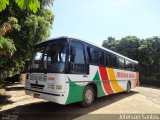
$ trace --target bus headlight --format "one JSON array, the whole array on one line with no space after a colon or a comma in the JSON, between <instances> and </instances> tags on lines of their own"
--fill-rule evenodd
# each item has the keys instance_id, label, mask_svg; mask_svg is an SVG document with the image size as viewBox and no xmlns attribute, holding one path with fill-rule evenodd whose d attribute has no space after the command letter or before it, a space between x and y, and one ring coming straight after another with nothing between
<instances>
[{"instance_id":1,"label":"bus headlight","mask_svg":"<svg viewBox=\"0 0 160 120\"><path fill-rule=\"evenodd\" d=\"M56 90L61 90L62 89L62 85L56 85Z\"/></svg>"},{"instance_id":2,"label":"bus headlight","mask_svg":"<svg viewBox=\"0 0 160 120\"><path fill-rule=\"evenodd\" d=\"M48 84L48 88L50 89L54 89L54 85L52 84Z\"/></svg>"},{"instance_id":3,"label":"bus headlight","mask_svg":"<svg viewBox=\"0 0 160 120\"><path fill-rule=\"evenodd\" d=\"M51 89L54 89L54 85L51 85Z\"/></svg>"}]
</instances>

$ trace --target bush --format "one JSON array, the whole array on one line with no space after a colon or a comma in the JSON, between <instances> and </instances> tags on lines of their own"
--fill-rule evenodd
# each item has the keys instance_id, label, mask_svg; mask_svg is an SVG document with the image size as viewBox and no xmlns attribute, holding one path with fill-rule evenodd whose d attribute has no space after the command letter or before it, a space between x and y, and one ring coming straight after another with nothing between
<instances>
[{"instance_id":1,"label":"bush","mask_svg":"<svg viewBox=\"0 0 160 120\"><path fill-rule=\"evenodd\" d=\"M140 74L140 81L141 85L151 85L155 86L160 87L160 73L153 73L149 72L151 73L145 72L144 72Z\"/></svg>"}]
</instances>

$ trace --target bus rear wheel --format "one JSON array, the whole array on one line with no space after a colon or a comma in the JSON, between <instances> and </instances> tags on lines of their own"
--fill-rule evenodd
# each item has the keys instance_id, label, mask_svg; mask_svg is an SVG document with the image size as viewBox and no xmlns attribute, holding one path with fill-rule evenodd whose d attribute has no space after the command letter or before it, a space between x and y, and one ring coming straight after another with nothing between
<instances>
[{"instance_id":1,"label":"bus rear wheel","mask_svg":"<svg viewBox=\"0 0 160 120\"><path fill-rule=\"evenodd\" d=\"M129 81L127 84L126 91L126 93L129 94L131 90L131 85Z\"/></svg>"},{"instance_id":2,"label":"bus rear wheel","mask_svg":"<svg viewBox=\"0 0 160 120\"><path fill-rule=\"evenodd\" d=\"M89 106L94 102L95 94L94 90L92 86L87 86L84 88L83 97L82 104L84 107L88 107Z\"/></svg>"}]
</instances>

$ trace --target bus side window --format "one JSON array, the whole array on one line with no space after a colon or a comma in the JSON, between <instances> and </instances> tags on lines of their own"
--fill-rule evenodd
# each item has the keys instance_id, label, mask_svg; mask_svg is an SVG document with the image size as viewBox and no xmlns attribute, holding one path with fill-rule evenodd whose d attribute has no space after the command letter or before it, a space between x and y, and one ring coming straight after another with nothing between
<instances>
[{"instance_id":1,"label":"bus side window","mask_svg":"<svg viewBox=\"0 0 160 120\"><path fill-rule=\"evenodd\" d=\"M89 58L90 64L97 65L100 63L99 58L99 54L98 50L97 50L94 48L88 47L88 50L87 48Z\"/></svg>"},{"instance_id":2,"label":"bus side window","mask_svg":"<svg viewBox=\"0 0 160 120\"><path fill-rule=\"evenodd\" d=\"M132 70L132 63L130 61L126 60L125 61L125 69L128 70Z\"/></svg>"},{"instance_id":3,"label":"bus side window","mask_svg":"<svg viewBox=\"0 0 160 120\"><path fill-rule=\"evenodd\" d=\"M90 49L88 46L87 51L89 59L88 57L88 59L90 64L93 63L91 54Z\"/></svg>"},{"instance_id":4,"label":"bus side window","mask_svg":"<svg viewBox=\"0 0 160 120\"><path fill-rule=\"evenodd\" d=\"M82 74L87 72L85 61L84 51L83 47L84 48L82 44L77 42L72 42L72 44L71 48L74 49L74 53L75 51L74 55L70 55L69 59L70 65L69 64L70 68L70 72L73 73L81 74L82 72Z\"/></svg>"},{"instance_id":5,"label":"bus side window","mask_svg":"<svg viewBox=\"0 0 160 120\"><path fill-rule=\"evenodd\" d=\"M87 50L89 58L90 64L96 65L99 66L104 66L104 52L95 48L88 47Z\"/></svg>"},{"instance_id":6,"label":"bus side window","mask_svg":"<svg viewBox=\"0 0 160 120\"><path fill-rule=\"evenodd\" d=\"M99 54L98 50L94 49L95 48L90 48L91 57L92 61L93 64L98 65L100 63L99 58Z\"/></svg>"},{"instance_id":7,"label":"bus side window","mask_svg":"<svg viewBox=\"0 0 160 120\"><path fill-rule=\"evenodd\" d=\"M105 62L106 66L110 66L110 61L109 63L110 59L110 56L107 52L106 55L106 61L105 59L106 63Z\"/></svg>"},{"instance_id":8,"label":"bus side window","mask_svg":"<svg viewBox=\"0 0 160 120\"><path fill-rule=\"evenodd\" d=\"M138 64L135 64L135 70L138 71L139 71L139 68Z\"/></svg>"},{"instance_id":9,"label":"bus side window","mask_svg":"<svg viewBox=\"0 0 160 120\"><path fill-rule=\"evenodd\" d=\"M132 71L136 70L135 69L135 67L134 63L131 63L132 68L131 66Z\"/></svg>"},{"instance_id":10,"label":"bus side window","mask_svg":"<svg viewBox=\"0 0 160 120\"><path fill-rule=\"evenodd\" d=\"M125 62L123 58L119 57L118 58L117 62L118 60L118 67L124 69Z\"/></svg>"},{"instance_id":11,"label":"bus side window","mask_svg":"<svg viewBox=\"0 0 160 120\"><path fill-rule=\"evenodd\" d=\"M75 48L75 52L76 52L74 59L74 63L77 64L85 64L84 53L83 54L83 49L77 48Z\"/></svg>"},{"instance_id":12,"label":"bus side window","mask_svg":"<svg viewBox=\"0 0 160 120\"><path fill-rule=\"evenodd\" d=\"M117 59L116 55L110 54L109 57L110 55L109 61L110 65L109 66L113 67L117 67Z\"/></svg>"},{"instance_id":13,"label":"bus side window","mask_svg":"<svg viewBox=\"0 0 160 120\"><path fill-rule=\"evenodd\" d=\"M139 67L138 69L138 64L134 63L132 63L132 70L134 71L138 71Z\"/></svg>"},{"instance_id":14,"label":"bus side window","mask_svg":"<svg viewBox=\"0 0 160 120\"><path fill-rule=\"evenodd\" d=\"M100 57L99 56L100 62L100 64L101 66L105 66L104 63L105 65L104 60L104 52L100 51L99 53Z\"/></svg>"}]
</instances>

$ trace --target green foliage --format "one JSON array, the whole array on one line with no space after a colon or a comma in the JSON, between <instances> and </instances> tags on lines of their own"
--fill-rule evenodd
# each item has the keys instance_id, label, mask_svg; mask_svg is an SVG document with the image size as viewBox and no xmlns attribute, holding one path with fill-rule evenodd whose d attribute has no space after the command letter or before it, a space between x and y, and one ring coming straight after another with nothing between
<instances>
[{"instance_id":1,"label":"green foliage","mask_svg":"<svg viewBox=\"0 0 160 120\"><path fill-rule=\"evenodd\" d=\"M116 44L115 49L116 52L120 52L119 53L129 57L129 58L136 59L136 61L138 56L137 55L137 48L140 47L140 41L139 43L140 39L135 36L128 36L123 38L118 42L120 43Z\"/></svg>"},{"instance_id":2,"label":"green foliage","mask_svg":"<svg viewBox=\"0 0 160 120\"><path fill-rule=\"evenodd\" d=\"M12 28L13 28L18 31L20 31L21 27L18 23L18 19L14 17L8 17L8 22L11 24Z\"/></svg>"},{"instance_id":3,"label":"green foliage","mask_svg":"<svg viewBox=\"0 0 160 120\"><path fill-rule=\"evenodd\" d=\"M12 29L13 27L12 31L6 33L4 37L13 39L13 41L15 45L16 50L14 54L9 58L0 56L0 69L6 70L10 69L16 71L21 71L19 70L23 67L24 63L25 60L30 58L31 57L31 53L33 49L33 47L36 43L46 39L49 37L50 31L51 28L53 23L54 17L53 13L47 6L52 3L53 3L53 0L42 0L41 2L40 0L40 5L41 9L37 9L39 10L34 14L28 9L27 8L22 10L22 9L18 7L16 3L14 1L10 1L10 3L8 7L0 13L0 17L1 23L5 23L7 20L10 24L11 22Z\"/></svg>"},{"instance_id":4,"label":"green foliage","mask_svg":"<svg viewBox=\"0 0 160 120\"><path fill-rule=\"evenodd\" d=\"M116 43L120 41L116 41L115 38L112 37L108 37L108 39L103 41L103 42L102 46L114 51L115 51L115 45L118 44Z\"/></svg>"},{"instance_id":5,"label":"green foliage","mask_svg":"<svg viewBox=\"0 0 160 120\"><path fill-rule=\"evenodd\" d=\"M0 56L12 56L12 55L16 50L13 40L8 38L2 37L0 37Z\"/></svg>"},{"instance_id":6,"label":"green foliage","mask_svg":"<svg viewBox=\"0 0 160 120\"><path fill-rule=\"evenodd\" d=\"M25 60L30 58L33 47L36 43L46 39L49 37L51 27L52 27L54 16L52 12L47 6L54 2L52 1L54 0L40 0L40 4L37 0L10 0L10 4L8 0L0 0L0 70L3 74L4 72L5 71L20 72L25 63ZM1 79L0 82L0 88L5 88L5 85ZM8 6L6 8L6 5L10 5ZM37 8L42 8L40 9Z\"/></svg>"},{"instance_id":7,"label":"green foliage","mask_svg":"<svg viewBox=\"0 0 160 120\"><path fill-rule=\"evenodd\" d=\"M16 50L15 45L12 39L7 38L3 37L0 37L0 69L6 69L6 66L8 66L7 61L11 59L11 57Z\"/></svg>"},{"instance_id":8,"label":"green foliage","mask_svg":"<svg viewBox=\"0 0 160 120\"><path fill-rule=\"evenodd\" d=\"M160 83L159 76L160 78L160 73L154 73L154 74L149 71L144 71L146 72L141 72L141 76L140 81L141 85L146 85L144 84L151 85L155 86L160 87Z\"/></svg>"},{"instance_id":9,"label":"green foliage","mask_svg":"<svg viewBox=\"0 0 160 120\"><path fill-rule=\"evenodd\" d=\"M15 1L20 8L22 9L26 9L27 7L31 8L29 9L32 10L35 14L40 7L39 1L37 0L15 0ZM9 5L9 0L1 0L0 3L0 12L3 10L5 10L7 5ZM11 2L13 2L12 0Z\"/></svg>"},{"instance_id":10,"label":"green foliage","mask_svg":"<svg viewBox=\"0 0 160 120\"><path fill-rule=\"evenodd\" d=\"M15 57L22 58L24 60L29 58L32 56L30 56L33 49L33 47L36 43L46 39L49 37L50 31L52 25L53 17L54 17L51 11L47 9L43 9L40 15L35 15L31 14L30 16L27 16L25 20L20 22L21 26L21 31L15 36L13 36L14 40L15 43L18 50L16 53Z\"/></svg>"},{"instance_id":11,"label":"green foliage","mask_svg":"<svg viewBox=\"0 0 160 120\"><path fill-rule=\"evenodd\" d=\"M0 0L0 12L5 9L8 4L9 6L9 0Z\"/></svg>"},{"instance_id":12,"label":"green foliage","mask_svg":"<svg viewBox=\"0 0 160 120\"><path fill-rule=\"evenodd\" d=\"M47 11L46 14L42 15L44 16L40 16L34 15L28 16L24 22L24 24L23 28L27 29L21 32L29 33L27 34L30 36L23 36L27 38L24 39L30 39L28 40L33 41L33 45L34 44L43 40L44 40L49 37L49 32L51 27L50 20L53 20L51 19L47 19L48 13L47 15ZM30 31L27 30L30 29Z\"/></svg>"},{"instance_id":13,"label":"green foliage","mask_svg":"<svg viewBox=\"0 0 160 120\"><path fill-rule=\"evenodd\" d=\"M1 37L3 36L8 32L10 32L14 27L14 29L19 31L20 30L20 26L16 23L18 23L18 20L17 19L13 17L9 17L7 22L3 23L2 27L0 27L0 56L3 57L11 57L16 50L15 45L12 39L7 38L5 37ZM3 66L1 65L5 62L1 60L5 60L1 58L0 61L0 66Z\"/></svg>"},{"instance_id":14,"label":"green foliage","mask_svg":"<svg viewBox=\"0 0 160 120\"><path fill-rule=\"evenodd\" d=\"M38 0L15 0L15 1L21 9L24 9L29 6L30 9L35 13L36 13L38 8L40 8L40 6Z\"/></svg>"}]
</instances>

